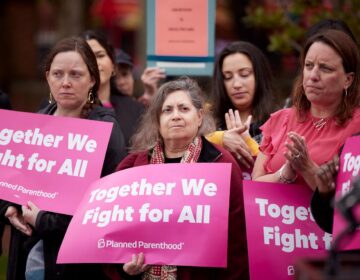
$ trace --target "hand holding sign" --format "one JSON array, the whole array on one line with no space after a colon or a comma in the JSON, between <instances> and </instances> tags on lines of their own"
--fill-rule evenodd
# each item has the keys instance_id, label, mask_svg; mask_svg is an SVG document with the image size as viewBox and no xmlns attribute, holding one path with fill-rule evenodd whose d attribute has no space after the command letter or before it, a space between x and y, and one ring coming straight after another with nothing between
<instances>
[{"instance_id":1,"label":"hand holding sign","mask_svg":"<svg viewBox=\"0 0 360 280\"><path fill-rule=\"evenodd\" d=\"M133 254L132 256L132 260L129 262L123 265L123 268L126 273L130 275L137 275L142 273L147 270L150 266L145 264L145 258L143 253L138 253L140 254Z\"/></svg>"},{"instance_id":2,"label":"hand holding sign","mask_svg":"<svg viewBox=\"0 0 360 280\"><path fill-rule=\"evenodd\" d=\"M30 226L25 222L23 217L21 213L13 206L11 206L7 208L5 215L5 217L7 217L12 225L18 230L29 236L32 234L32 230Z\"/></svg>"},{"instance_id":3,"label":"hand holding sign","mask_svg":"<svg viewBox=\"0 0 360 280\"><path fill-rule=\"evenodd\" d=\"M230 164L202 163L204 164L160 164L135 167L111 174L93 183L85 194L82 202L72 220L59 253L58 262L107 262L126 263L126 268L132 273L143 267L143 255L136 255L130 263L129 256L143 252L146 256L148 264L159 263L199 266L226 266L226 251L229 193L229 184L231 168ZM210 258L192 258L195 249ZM79 249L75 253L72 246L75 242ZM84 231L93 233L86 237L82 234ZM205 236L197 233L206 232Z\"/></svg>"},{"instance_id":4,"label":"hand holding sign","mask_svg":"<svg viewBox=\"0 0 360 280\"><path fill-rule=\"evenodd\" d=\"M22 209L24 220L31 225L35 227L36 220L39 212L40 212L40 210L35 204L30 201L29 201L26 206L22 206Z\"/></svg>"}]
</instances>

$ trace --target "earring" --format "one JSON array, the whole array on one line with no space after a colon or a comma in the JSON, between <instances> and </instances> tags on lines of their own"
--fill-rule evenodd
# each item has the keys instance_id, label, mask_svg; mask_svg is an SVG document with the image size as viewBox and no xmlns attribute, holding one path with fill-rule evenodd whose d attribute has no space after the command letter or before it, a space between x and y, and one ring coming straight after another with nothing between
<instances>
[{"instance_id":1,"label":"earring","mask_svg":"<svg viewBox=\"0 0 360 280\"><path fill-rule=\"evenodd\" d=\"M92 92L92 88L89 92L88 99L87 99L89 103L93 104L94 102L94 96Z\"/></svg>"},{"instance_id":2,"label":"earring","mask_svg":"<svg viewBox=\"0 0 360 280\"><path fill-rule=\"evenodd\" d=\"M346 87L345 89L345 97L349 96L348 95L348 92Z\"/></svg>"},{"instance_id":3,"label":"earring","mask_svg":"<svg viewBox=\"0 0 360 280\"><path fill-rule=\"evenodd\" d=\"M49 96L49 100L48 101L50 105L53 101L52 93L50 91Z\"/></svg>"}]
</instances>

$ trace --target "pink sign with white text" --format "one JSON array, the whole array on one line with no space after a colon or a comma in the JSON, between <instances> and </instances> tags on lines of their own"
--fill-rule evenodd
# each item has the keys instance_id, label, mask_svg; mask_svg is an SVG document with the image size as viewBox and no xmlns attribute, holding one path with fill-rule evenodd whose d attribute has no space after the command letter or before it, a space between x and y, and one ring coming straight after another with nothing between
<instances>
[{"instance_id":1,"label":"pink sign with white text","mask_svg":"<svg viewBox=\"0 0 360 280\"><path fill-rule=\"evenodd\" d=\"M159 264L214 267L227 267L227 251L229 195L231 164L223 163L195 163L193 164L158 164L135 167L111 174L94 182L86 193L69 226L58 255L58 263L125 263L131 260L132 254L143 252L147 264Z\"/></svg>"},{"instance_id":2,"label":"pink sign with white text","mask_svg":"<svg viewBox=\"0 0 360 280\"><path fill-rule=\"evenodd\" d=\"M100 177L102 167L113 123L95 121L73 118L57 117L39 114L0 110L0 117L2 121L0 125L0 198L25 206L28 201L34 202L40 209L65 214L73 214L89 184Z\"/></svg>"},{"instance_id":3,"label":"pink sign with white text","mask_svg":"<svg viewBox=\"0 0 360 280\"><path fill-rule=\"evenodd\" d=\"M252 280L258 280L263 279L272 280L285 280L294 278L294 265L298 258L322 256L325 254L325 248L329 249L332 238L330 234L326 233L319 228L311 215L310 208L311 191L307 186L282 184L278 183L269 183L250 181L244 181L244 198L250 274Z\"/></svg>"},{"instance_id":4,"label":"pink sign with white text","mask_svg":"<svg viewBox=\"0 0 360 280\"><path fill-rule=\"evenodd\" d=\"M344 145L340 158L340 164L337 178L336 191L335 197L337 202L344 196L351 193L353 187L352 184L355 178L359 176L360 162L360 136L354 136L349 138L348 138ZM342 250L349 250L360 249L360 228L358 227L354 234L339 244ZM348 227L349 223L340 213L337 208L335 208L334 215L333 233L335 238L344 230ZM360 207L359 198L354 195L350 200L353 199L358 202L352 209L348 209L347 211L352 212L355 220L359 223L360 219Z\"/></svg>"}]
</instances>

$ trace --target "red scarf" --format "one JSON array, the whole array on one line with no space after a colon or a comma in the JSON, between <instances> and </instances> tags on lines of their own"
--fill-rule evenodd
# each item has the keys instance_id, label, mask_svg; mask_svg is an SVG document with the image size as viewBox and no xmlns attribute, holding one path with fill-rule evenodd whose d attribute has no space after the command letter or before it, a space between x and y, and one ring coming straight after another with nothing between
<instances>
[{"instance_id":1,"label":"red scarf","mask_svg":"<svg viewBox=\"0 0 360 280\"><path fill-rule=\"evenodd\" d=\"M179 162L184 163L188 163L197 162L201 152L202 146L202 140L200 136L194 138L193 142L189 145L187 149L183 155L181 161ZM163 150L163 145L162 145L159 140L154 147L152 153L150 161L151 164L160 164L165 163L165 156Z\"/></svg>"},{"instance_id":2,"label":"red scarf","mask_svg":"<svg viewBox=\"0 0 360 280\"><path fill-rule=\"evenodd\" d=\"M170 265L152 265L148 271L144 272L142 276L142 280L176 280L177 276L177 267ZM202 146L202 141L201 137L195 137L192 143L191 142L181 159L180 163L188 163L197 162L201 152ZM165 156L163 150L163 145L158 141L153 150L150 161L151 164L160 164L165 163Z\"/></svg>"}]
</instances>

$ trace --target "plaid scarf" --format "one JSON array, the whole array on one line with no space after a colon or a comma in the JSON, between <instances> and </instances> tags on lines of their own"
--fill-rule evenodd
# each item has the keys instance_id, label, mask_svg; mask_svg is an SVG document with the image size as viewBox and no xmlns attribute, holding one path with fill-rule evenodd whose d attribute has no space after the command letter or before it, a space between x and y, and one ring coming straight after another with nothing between
<instances>
[{"instance_id":1,"label":"plaid scarf","mask_svg":"<svg viewBox=\"0 0 360 280\"><path fill-rule=\"evenodd\" d=\"M176 280L177 276L177 267L170 265L152 265L148 271L144 272L142 276L142 280ZM196 137L185 152L180 162L183 163L188 163L197 162L202 148L202 142L201 137ZM158 141L153 150L151 155L150 164L161 164L165 162L165 157L162 144Z\"/></svg>"},{"instance_id":2,"label":"plaid scarf","mask_svg":"<svg viewBox=\"0 0 360 280\"><path fill-rule=\"evenodd\" d=\"M188 163L197 162L198 158L199 158L202 147L202 141L200 136L194 138L193 142L189 145L182 158L180 162L183 163ZM162 145L159 140L154 147L152 151L150 162L152 164L160 164L165 163L165 156L163 150L163 145Z\"/></svg>"}]
</instances>

